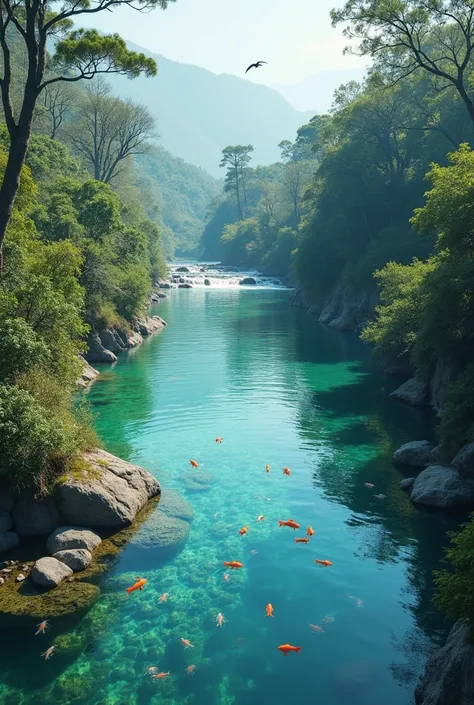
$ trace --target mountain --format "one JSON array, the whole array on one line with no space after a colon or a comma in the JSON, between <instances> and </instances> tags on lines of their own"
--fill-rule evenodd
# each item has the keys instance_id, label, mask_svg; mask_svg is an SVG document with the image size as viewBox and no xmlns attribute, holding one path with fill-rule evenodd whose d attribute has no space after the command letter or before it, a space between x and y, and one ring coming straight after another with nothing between
<instances>
[{"instance_id":1,"label":"mountain","mask_svg":"<svg viewBox=\"0 0 474 705\"><path fill-rule=\"evenodd\" d=\"M254 145L253 163L263 165L274 163L281 156L277 145L283 139L294 140L297 128L308 121L314 112L298 112L274 89L227 74L216 75L202 68L173 61L152 53L129 42L128 47L154 58L158 65L158 76L154 78L140 77L131 81L122 76L109 76L108 79L118 94L146 105L157 121L157 127L163 147L188 162L204 168L216 177L223 176L219 166L222 148L232 144L250 144Z\"/></svg>"},{"instance_id":2,"label":"mountain","mask_svg":"<svg viewBox=\"0 0 474 705\"><path fill-rule=\"evenodd\" d=\"M354 69L327 70L316 73L294 84L289 85L281 84L276 84L272 87L279 92L296 110L309 110L313 113L326 113L331 107L334 91L341 85L353 80L360 82L364 78L366 70L362 68L352 68Z\"/></svg>"}]
</instances>

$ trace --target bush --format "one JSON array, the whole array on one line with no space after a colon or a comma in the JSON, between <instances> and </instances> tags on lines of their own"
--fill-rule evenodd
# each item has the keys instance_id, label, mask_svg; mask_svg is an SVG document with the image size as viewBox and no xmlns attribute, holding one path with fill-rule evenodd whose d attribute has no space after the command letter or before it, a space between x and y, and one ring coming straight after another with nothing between
<instances>
[{"instance_id":1,"label":"bush","mask_svg":"<svg viewBox=\"0 0 474 705\"><path fill-rule=\"evenodd\" d=\"M445 406L439 428L440 450L444 459L450 461L461 447L468 442L474 440L474 363L471 363L447 389Z\"/></svg>"},{"instance_id":2,"label":"bush","mask_svg":"<svg viewBox=\"0 0 474 705\"><path fill-rule=\"evenodd\" d=\"M22 374L36 366L41 367L49 358L49 351L45 343L24 319L17 319L0 320L0 379L1 383L13 382Z\"/></svg>"}]
</instances>

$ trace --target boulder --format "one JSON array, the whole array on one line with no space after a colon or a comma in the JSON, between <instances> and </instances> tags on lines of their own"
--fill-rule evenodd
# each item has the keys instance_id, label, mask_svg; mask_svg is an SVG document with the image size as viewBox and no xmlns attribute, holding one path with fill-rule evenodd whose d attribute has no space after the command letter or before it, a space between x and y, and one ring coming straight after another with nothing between
<instances>
[{"instance_id":1,"label":"boulder","mask_svg":"<svg viewBox=\"0 0 474 705\"><path fill-rule=\"evenodd\" d=\"M449 508L474 506L474 482L463 480L460 476L457 471L452 468L439 465L429 467L418 475L413 486L410 498L413 502L430 506L441 508Z\"/></svg>"},{"instance_id":2,"label":"boulder","mask_svg":"<svg viewBox=\"0 0 474 705\"><path fill-rule=\"evenodd\" d=\"M434 653L427 663L424 674L415 690L415 699L416 705L472 705L474 701L474 645L469 639L469 626L462 622L457 622L451 630L445 645Z\"/></svg>"},{"instance_id":3,"label":"boulder","mask_svg":"<svg viewBox=\"0 0 474 705\"><path fill-rule=\"evenodd\" d=\"M191 522L194 514L192 505L175 490L163 490L160 498L159 507L160 511L167 516L180 519Z\"/></svg>"},{"instance_id":4,"label":"boulder","mask_svg":"<svg viewBox=\"0 0 474 705\"><path fill-rule=\"evenodd\" d=\"M70 568L75 572L81 571L87 568L92 561L92 554L86 548L79 548L77 549L73 549L58 551L53 557Z\"/></svg>"},{"instance_id":5,"label":"boulder","mask_svg":"<svg viewBox=\"0 0 474 705\"><path fill-rule=\"evenodd\" d=\"M172 287L171 283L167 281L165 282L159 282L158 284L159 288L164 289L171 289Z\"/></svg>"},{"instance_id":6,"label":"boulder","mask_svg":"<svg viewBox=\"0 0 474 705\"><path fill-rule=\"evenodd\" d=\"M35 584L42 587L51 588L57 587L61 582L72 575L73 573L72 569L60 561L53 557L45 557L38 560L35 564L31 572L31 578Z\"/></svg>"},{"instance_id":7,"label":"boulder","mask_svg":"<svg viewBox=\"0 0 474 705\"><path fill-rule=\"evenodd\" d=\"M102 540L98 534L90 530L76 527L60 527L50 535L47 541L47 548L50 554L54 555L58 552L63 552L68 550L85 549L90 553L101 544Z\"/></svg>"},{"instance_id":8,"label":"boulder","mask_svg":"<svg viewBox=\"0 0 474 705\"><path fill-rule=\"evenodd\" d=\"M137 513L151 497L159 495L161 491L160 485L150 473L139 467L122 460L102 450L96 450L84 454L85 462L89 464L92 470L91 477L78 482L73 479L68 479L57 488L58 504L66 520L71 523L88 527L123 527L131 524Z\"/></svg>"},{"instance_id":9,"label":"boulder","mask_svg":"<svg viewBox=\"0 0 474 705\"><path fill-rule=\"evenodd\" d=\"M239 285L243 285L241 286L248 285L256 285L257 283L254 277L246 277L239 281Z\"/></svg>"},{"instance_id":10,"label":"boulder","mask_svg":"<svg viewBox=\"0 0 474 705\"><path fill-rule=\"evenodd\" d=\"M415 482L416 478L414 477L409 477L411 478L406 478L402 480L399 484L402 489L407 491L411 490Z\"/></svg>"},{"instance_id":11,"label":"boulder","mask_svg":"<svg viewBox=\"0 0 474 705\"><path fill-rule=\"evenodd\" d=\"M430 379L430 399L431 405L438 417L441 417L444 407L446 390L451 382L454 380L459 372L458 366L452 361L446 358L439 358L436 362L434 371Z\"/></svg>"},{"instance_id":12,"label":"boulder","mask_svg":"<svg viewBox=\"0 0 474 705\"><path fill-rule=\"evenodd\" d=\"M176 269L176 272L182 272L189 273L190 271L188 267L184 266L181 266Z\"/></svg>"},{"instance_id":13,"label":"boulder","mask_svg":"<svg viewBox=\"0 0 474 705\"><path fill-rule=\"evenodd\" d=\"M10 515L7 511L0 509L0 533L8 532L11 528L13 523Z\"/></svg>"},{"instance_id":14,"label":"boulder","mask_svg":"<svg viewBox=\"0 0 474 705\"><path fill-rule=\"evenodd\" d=\"M151 317L147 317L143 319L137 319L134 325L135 330L142 336L146 337L153 334L161 329L167 325L165 321L159 316L153 316Z\"/></svg>"},{"instance_id":15,"label":"boulder","mask_svg":"<svg viewBox=\"0 0 474 705\"><path fill-rule=\"evenodd\" d=\"M185 282L178 284L178 288L183 289L192 289L193 287L193 285L189 283L183 283Z\"/></svg>"},{"instance_id":16,"label":"boulder","mask_svg":"<svg viewBox=\"0 0 474 705\"><path fill-rule=\"evenodd\" d=\"M423 406L429 404L429 385L425 382L417 377L413 377L399 387L390 394L391 398L405 402L415 406Z\"/></svg>"},{"instance_id":17,"label":"boulder","mask_svg":"<svg viewBox=\"0 0 474 705\"><path fill-rule=\"evenodd\" d=\"M461 448L452 461L453 468L454 467L464 479L469 479L474 480L474 441Z\"/></svg>"},{"instance_id":18,"label":"boulder","mask_svg":"<svg viewBox=\"0 0 474 705\"><path fill-rule=\"evenodd\" d=\"M392 459L395 464L408 465L414 467L427 467L433 460L432 456L433 452L433 447L431 443L425 439L421 441L413 441L403 445L394 452Z\"/></svg>"},{"instance_id":19,"label":"boulder","mask_svg":"<svg viewBox=\"0 0 474 705\"><path fill-rule=\"evenodd\" d=\"M7 551L14 547L18 545L20 541L18 534L13 532L8 531L0 533L0 553Z\"/></svg>"},{"instance_id":20,"label":"boulder","mask_svg":"<svg viewBox=\"0 0 474 705\"><path fill-rule=\"evenodd\" d=\"M94 362L113 363L117 361L116 355L112 352L104 347L97 333L90 333L87 340L88 350L84 356L87 362L91 363Z\"/></svg>"},{"instance_id":21,"label":"boulder","mask_svg":"<svg viewBox=\"0 0 474 705\"><path fill-rule=\"evenodd\" d=\"M91 366L85 359L80 356L80 360L83 366L83 371L80 377L77 381L77 385L81 388L85 388L94 380L101 374Z\"/></svg>"},{"instance_id":22,"label":"boulder","mask_svg":"<svg viewBox=\"0 0 474 705\"><path fill-rule=\"evenodd\" d=\"M204 284L205 286L209 286L211 285L211 281L207 278L204 279Z\"/></svg>"},{"instance_id":23,"label":"boulder","mask_svg":"<svg viewBox=\"0 0 474 705\"><path fill-rule=\"evenodd\" d=\"M212 475L207 472L202 470L186 474L183 479L184 486L188 491L195 492L202 492L206 491L210 489L214 480Z\"/></svg>"},{"instance_id":24,"label":"boulder","mask_svg":"<svg viewBox=\"0 0 474 705\"><path fill-rule=\"evenodd\" d=\"M158 507L139 530L130 543L137 549L144 550L169 549L177 549L187 540L190 529L190 524L182 519L169 516L163 513Z\"/></svg>"},{"instance_id":25,"label":"boulder","mask_svg":"<svg viewBox=\"0 0 474 705\"><path fill-rule=\"evenodd\" d=\"M47 536L59 526L64 523L64 521L57 507L51 499L41 500L34 499L32 496L26 495L20 498L13 511L12 515L15 532L22 536Z\"/></svg>"},{"instance_id":26,"label":"boulder","mask_svg":"<svg viewBox=\"0 0 474 705\"><path fill-rule=\"evenodd\" d=\"M103 347L109 350L113 353L117 354L125 350L127 346L124 342L122 338L116 330L112 328L104 330L99 333L99 337Z\"/></svg>"}]
</instances>

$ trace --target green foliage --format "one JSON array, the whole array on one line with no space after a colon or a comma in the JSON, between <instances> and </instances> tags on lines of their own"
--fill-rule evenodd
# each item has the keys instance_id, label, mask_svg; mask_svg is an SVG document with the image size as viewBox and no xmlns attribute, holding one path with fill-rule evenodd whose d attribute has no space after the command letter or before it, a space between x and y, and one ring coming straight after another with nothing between
<instances>
[{"instance_id":1,"label":"green foliage","mask_svg":"<svg viewBox=\"0 0 474 705\"><path fill-rule=\"evenodd\" d=\"M19 376L36 366L41 367L48 361L49 353L47 345L26 321L20 317L12 319L0 319L0 384L15 382Z\"/></svg>"},{"instance_id":2,"label":"green foliage","mask_svg":"<svg viewBox=\"0 0 474 705\"><path fill-rule=\"evenodd\" d=\"M450 386L446 394L445 407L439 427L440 451L445 459L450 462L461 447L474 439L474 364L470 363Z\"/></svg>"}]
</instances>

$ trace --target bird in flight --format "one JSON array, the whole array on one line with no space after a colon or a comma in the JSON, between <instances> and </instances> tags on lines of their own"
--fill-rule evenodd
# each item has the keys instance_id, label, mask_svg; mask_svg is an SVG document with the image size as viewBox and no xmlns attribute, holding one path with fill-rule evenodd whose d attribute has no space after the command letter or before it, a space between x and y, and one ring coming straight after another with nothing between
<instances>
[{"instance_id":1,"label":"bird in flight","mask_svg":"<svg viewBox=\"0 0 474 705\"><path fill-rule=\"evenodd\" d=\"M258 68L262 66L262 64L266 64L269 62L263 61L257 61L257 62L252 64L247 68L245 73L246 73L252 68Z\"/></svg>"}]
</instances>

